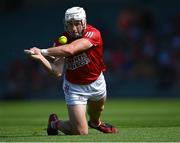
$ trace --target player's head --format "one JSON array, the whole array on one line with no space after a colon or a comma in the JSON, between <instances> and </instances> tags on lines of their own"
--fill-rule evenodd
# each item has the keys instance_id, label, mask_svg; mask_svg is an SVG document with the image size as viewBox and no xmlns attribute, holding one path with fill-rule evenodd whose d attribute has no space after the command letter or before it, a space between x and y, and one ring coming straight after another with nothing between
<instances>
[{"instance_id":1,"label":"player's head","mask_svg":"<svg viewBox=\"0 0 180 143\"><path fill-rule=\"evenodd\" d=\"M70 35L71 37L76 38L80 38L83 34L83 33L86 28L86 14L84 9L80 7L73 7L68 9L67 9L65 13L64 26L65 24L65 31L67 31Z\"/></svg>"}]
</instances>

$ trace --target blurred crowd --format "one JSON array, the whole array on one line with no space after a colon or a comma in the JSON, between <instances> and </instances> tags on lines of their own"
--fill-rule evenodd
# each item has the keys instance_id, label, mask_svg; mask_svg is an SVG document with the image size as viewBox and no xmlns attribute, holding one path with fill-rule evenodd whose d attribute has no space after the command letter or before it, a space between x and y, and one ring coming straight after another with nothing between
<instances>
[{"instance_id":1,"label":"blurred crowd","mask_svg":"<svg viewBox=\"0 0 180 143\"><path fill-rule=\"evenodd\" d=\"M146 10L141 10L133 8L129 8L121 11L118 17L117 24L117 32L113 37L108 36L104 37L106 38L105 59L109 72L115 75L120 79L131 79L135 80L140 79L148 79L146 80L156 79L159 81L157 86L164 89L171 88L180 88L180 14L175 15L169 19L167 23L163 23L163 24L159 26L153 15L150 11Z\"/></svg>"},{"instance_id":2,"label":"blurred crowd","mask_svg":"<svg viewBox=\"0 0 180 143\"><path fill-rule=\"evenodd\" d=\"M26 60L19 59L15 59L8 67L7 72L3 74L5 76L1 77L1 81L4 81L5 85L8 85L2 90L4 90L3 95L3 99L17 99L38 98L37 95L42 98L43 98L43 94L52 89L54 90L55 89L61 85L58 84L62 83L61 81L62 79L59 80L46 71L45 70L37 61L34 61L29 57L28 56ZM40 95L36 94L39 93L40 93ZM45 96L44 94L44 98L46 98ZM44 93L42 92L43 90L44 92ZM52 96L50 95L49 95L50 97Z\"/></svg>"},{"instance_id":3,"label":"blurred crowd","mask_svg":"<svg viewBox=\"0 0 180 143\"><path fill-rule=\"evenodd\" d=\"M121 10L116 20L114 20L115 30L113 35L109 34L112 27L107 28L102 26L100 28L104 41L104 59L107 66L106 76L114 77L113 79L118 81L125 80L137 80L141 79L149 81L153 80L157 80L157 84L153 85L158 89L180 89L180 14L174 15L168 19L168 22L164 22L161 24L157 23L157 21L151 11L141 9L131 8L127 8L122 10ZM32 94L42 90L47 89L53 88L61 85L61 80L55 78L49 75L39 63L28 58L22 59L16 58L18 59L13 59L11 63L7 65L6 70L1 69L1 81L5 82L7 86L2 90L4 90L2 98L24 98L24 95L31 93Z\"/></svg>"}]
</instances>

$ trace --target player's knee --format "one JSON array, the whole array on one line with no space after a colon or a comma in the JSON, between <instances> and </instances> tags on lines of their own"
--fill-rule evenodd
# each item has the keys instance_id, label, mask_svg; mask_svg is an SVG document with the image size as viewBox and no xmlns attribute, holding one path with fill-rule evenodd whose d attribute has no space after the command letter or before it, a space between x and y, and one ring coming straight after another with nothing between
<instances>
[{"instance_id":1,"label":"player's knee","mask_svg":"<svg viewBox=\"0 0 180 143\"><path fill-rule=\"evenodd\" d=\"M79 135L88 135L88 129L84 128L79 128L78 130L77 128L76 134Z\"/></svg>"},{"instance_id":2,"label":"player's knee","mask_svg":"<svg viewBox=\"0 0 180 143\"><path fill-rule=\"evenodd\" d=\"M83 130L79 132L79 135L88 135L88 131Z\"/></svg>"}]
</instances>

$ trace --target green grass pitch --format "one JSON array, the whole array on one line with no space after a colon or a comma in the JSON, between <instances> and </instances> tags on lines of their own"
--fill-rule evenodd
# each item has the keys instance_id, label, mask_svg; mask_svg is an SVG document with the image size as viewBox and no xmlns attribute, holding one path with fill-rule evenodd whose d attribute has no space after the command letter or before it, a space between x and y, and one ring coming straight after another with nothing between
<instances>
[{"instance_id":1,"label":"green grass pitch","mask_svg":"<svg viewBox=\"0 0 180 143\"><path fill-rule=\"evenodd\" d=\"M132 142L130 141L137 142L171 142L180 141L180 99L165 99L152 100L148 99L144 100L132 100L118 99L114 100L108 99L102 117L103 120L113 124L119 128L120 132L117 134L104 134L93 129L89 129L89 135L85 136L71 136L67 135L51 136L47 136L46 131L47 122L48 116L51 112L56 112L61 119L67 119L67 112L65 102L60 100L52 101L30 101L8 102L0 102L0 142L42 142L96 142Z\"/></svg>"}]
</instances>

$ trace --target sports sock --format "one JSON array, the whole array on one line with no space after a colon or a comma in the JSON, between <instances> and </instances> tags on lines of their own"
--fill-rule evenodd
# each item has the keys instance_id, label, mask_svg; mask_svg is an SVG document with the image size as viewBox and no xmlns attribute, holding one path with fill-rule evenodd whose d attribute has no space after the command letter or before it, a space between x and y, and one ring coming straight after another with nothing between
<instances>
[{"instance_id":1,"label":"sports sock","mask_svg":"<svg viewBox=\"0 0 180 143\"><path fill-rule=\"evenodd\" d=\"M101 123L101 121L99 120L97 121L90 121L90 124L94 127L98 127Z\"/></svg>"}]
</instances>

